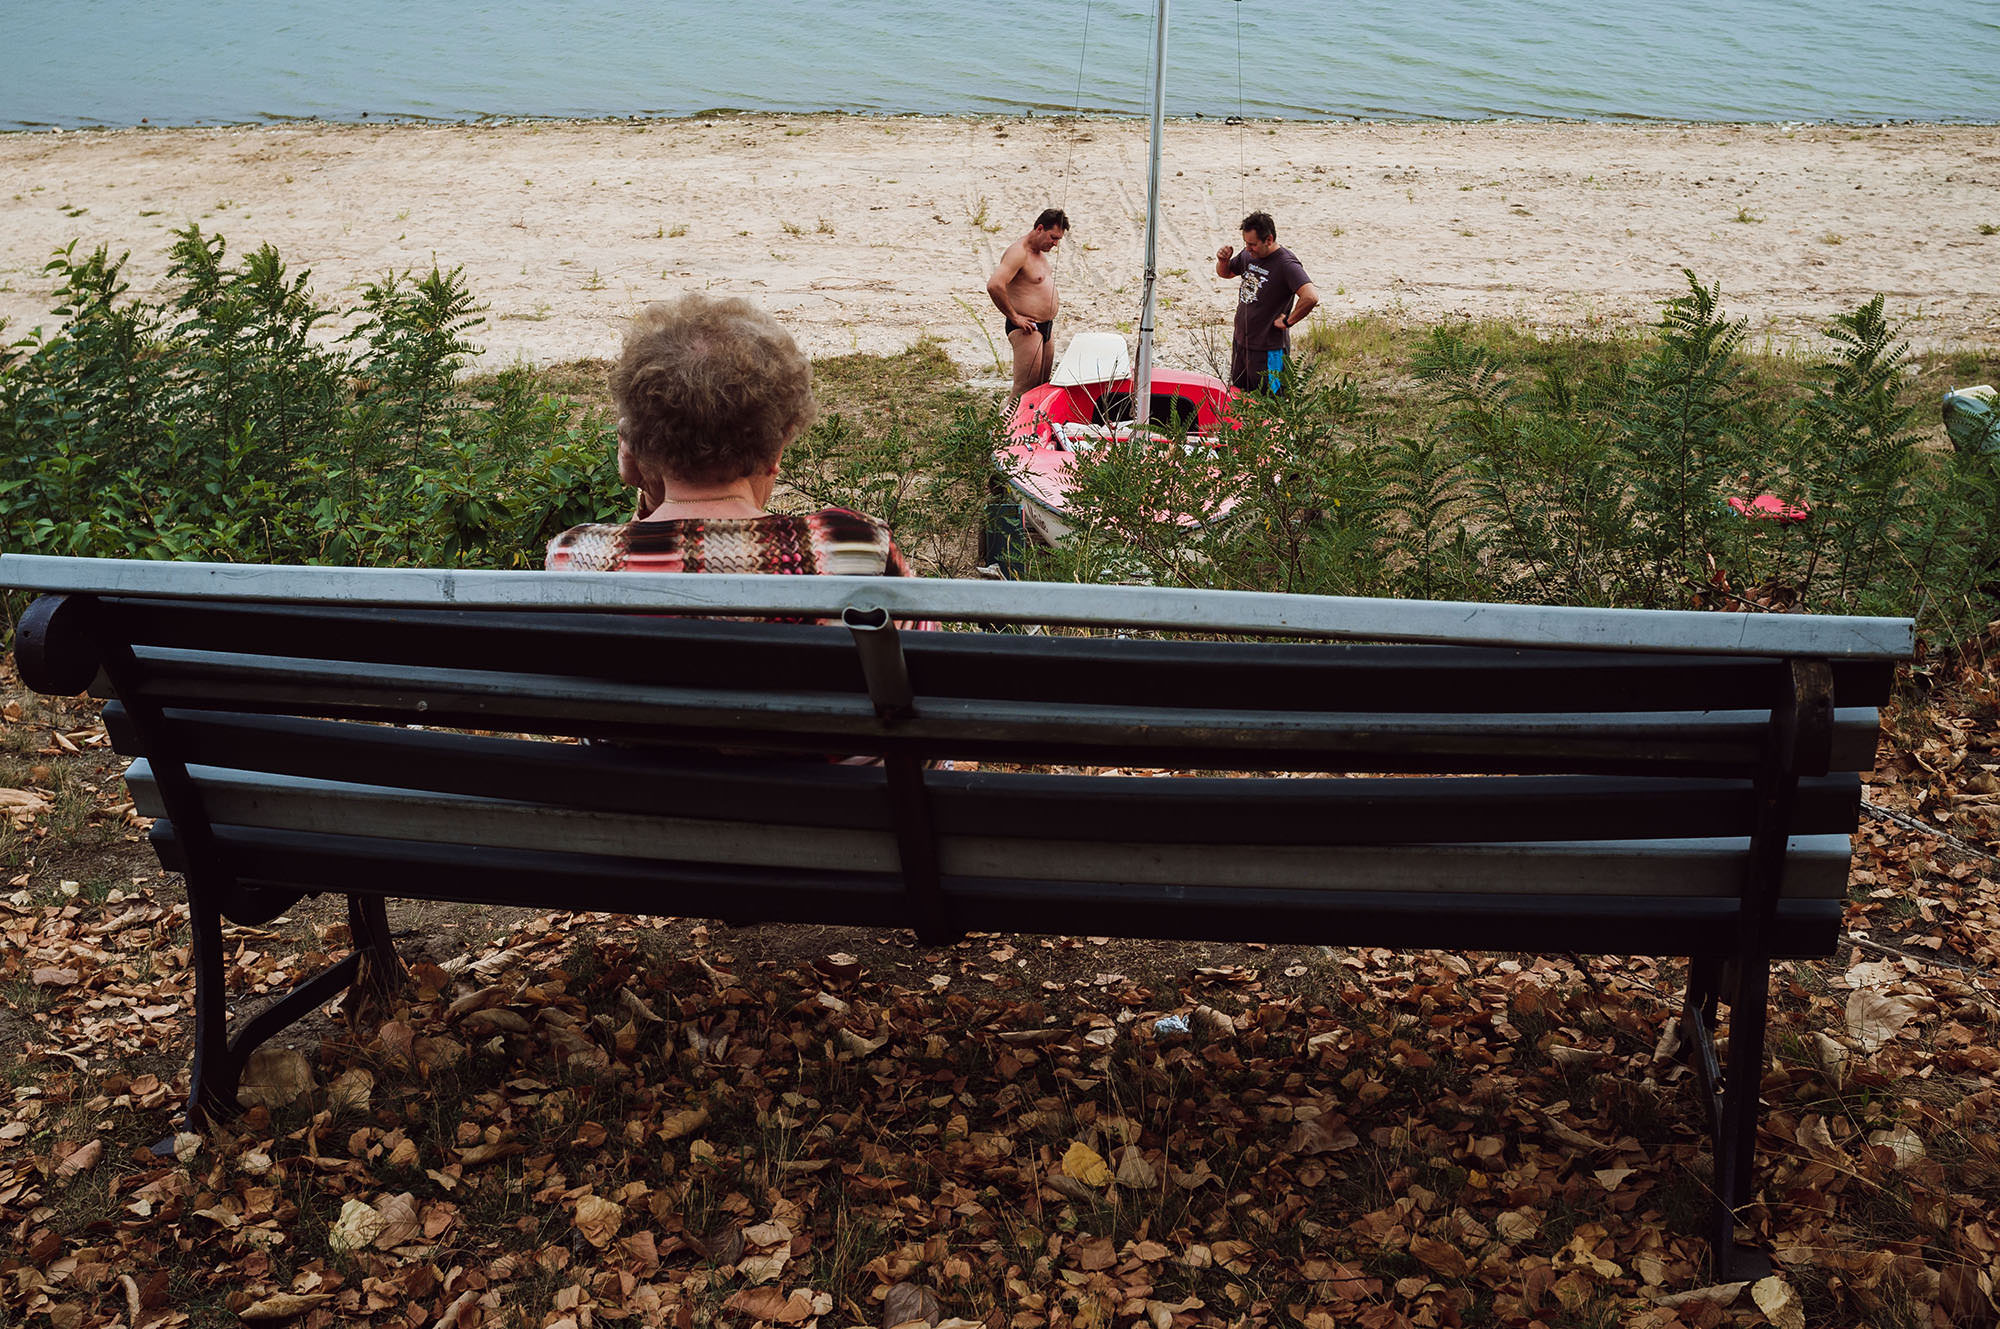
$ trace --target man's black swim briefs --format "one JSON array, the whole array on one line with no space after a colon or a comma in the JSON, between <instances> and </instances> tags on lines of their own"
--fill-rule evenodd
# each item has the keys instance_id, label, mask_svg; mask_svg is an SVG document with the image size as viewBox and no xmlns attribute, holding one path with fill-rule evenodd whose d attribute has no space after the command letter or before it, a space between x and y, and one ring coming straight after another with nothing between
<instances>
[{"instance_id":1,"label":"man's black swim briefs","mask_svg":"<svg viewBox=\"0 0 2000 1329\"><path fill-rule=\"evenodd\" d=\"M1040 333L1045 341L1051 338L1052 333L1053 319L1038 322L1018 324L1003 318L1003 325L1008 335L1017 330L1024 331L1031 327Z\"/></svg>"}]
</instances>

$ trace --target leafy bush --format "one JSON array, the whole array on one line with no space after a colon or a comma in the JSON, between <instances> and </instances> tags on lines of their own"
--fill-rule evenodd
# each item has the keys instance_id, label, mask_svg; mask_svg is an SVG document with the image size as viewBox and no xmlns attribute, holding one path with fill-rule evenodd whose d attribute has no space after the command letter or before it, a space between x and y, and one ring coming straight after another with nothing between
<instances>
[{"instance_id":1,"label":"leafy bush","mask_svg":"<svg viewBox=\"0 0 2000 1329\"><path fill-rule=\"evenodd\" d=\"M872 431L845 414L830 411L786 451L780 478L805 507L840 506L873 515L888 524L900 548L920 571L949 576L969 576L978 559L977 515L985 503L995 452L1004 443L1004 422L991 404L963 400L926 430L913 430L892 412Z\"/></svg>"},{"instance_id":2,"label":"leafy bush","mask_svg":"<svg viewBox=\"0 0 2000 1329\"><path fill-rule=\"evenodd\" d=\"M1605 606L1767 608L1917 616L1924 631L1958 633L1991 619L2000 585L2000 539L1992 528L1997 483L1989 460L1921 448L1907 355L1878 298L1834 321L1829 350L1802 385L1780 392L1756 381L1743 350L1744 325L1723 315L1720 290L1688 275L1688 291L1666 302L1654 336L1635 350L1609 342L1548 354L1525 376L1458 328L1433 329L1412 363L1430 405L1384 440L1386 412L1320 359L1304 362L1287 397L1239 401L1239 427L1222 448L1120 444L1075 459L1077 537L1036 561L1035 574L1077 580L1147 580L1189 586ZM1811 512L1802 522L1750 518L1730 504L1767 492Z\"/></svg>"},{"instance_id":3,"label":"leafy bush","mask_svg":"<svg viewBox=\"0 0 2000 1329\"><path fill-rule=\"evenodd\" d=\"M1057 549L1029 551L1026 574L1053 579L1585 605L1762 607L1916 615L1926 631L1959 632L1994 617L2000 545L1991 516L2000 489L1988 458L1923 448L1907 355L1877 298L1833 323L1828 353L1803 380L1772 386L1749 368L1742 327L1692 274L1648 340L1538 342L1459 326L1432 330L1410 363L1425 403L1402 412L1308 356L1283 398L1239 401L1240 427L1219 450L1174 440L1100 447L1073 460L1076 536ZM515 368L471 389L459 381L480 321L461 271L391 275L364 290L354 310L327 309L268 245L232 264L223 240L191 226L174 237L169 300L134 299L106 250L52 259L63 329L0 348L0 547L21 551L167 558L386 565L534 566L555 532L624 511L608 421ZM888 362L826 361L828 389L855 413L831 412L787 454L788 503L845 505L882 517L923 570L968 575L1004 425L994 407L963 392L935 346L923 344ZM1803 523L1748 519L1729 505L1766 491L1811 510Z\"/></svg>"},{"instance_id":4,"label":"leafy bush","mask_svg":"<svg viewBox=\"0 0 2000 1329\"><path fill-rule=\"evenodd\" d=\"M177 292L163 303L132 298L122 277L124 259L64 249L46 267L57 280L62 331L15 342L0 361L0 547L22 552L234 561L518 567L537 564L550 534L616 510L620 498L610 428L597 414L540 391L528 370L507 370L477 399L458 384L479 319L461 271L393 275L365 290L350 333L335 341L316 333L340 313L314 301L305 271L293 275L269 245L232 264L223 239L191 227L176 233L168 271Z\"/></svg>"}]
</instances>

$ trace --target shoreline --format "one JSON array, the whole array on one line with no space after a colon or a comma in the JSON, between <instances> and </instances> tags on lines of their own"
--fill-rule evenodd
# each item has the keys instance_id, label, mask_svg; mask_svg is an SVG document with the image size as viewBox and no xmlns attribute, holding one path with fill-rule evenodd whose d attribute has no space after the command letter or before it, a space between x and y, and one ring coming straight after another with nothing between
<instances>
[{"instance_id":1,"label":"shoreline","mask_svg":"<svg viewBox=\"0 0 2000 1329\"><path fill-rule=\"evenodd\" d=\"M1003 248L1045 204L1067 207L1075 226L1054 264L1064 303L1057 334L1136 323L1144 190L1144 121L1119 116L870 114L831 112L560 119L302 121L221 126L0 131L0 308L8 342L51 320L42 263L65 243L129 252L133 291L158 294L171 230L195 221L240 254L269 241L325 302L345 302L391 269L461 266L488 314L475 371L611 355L622 319L645 302L693 288L746 296L779 316L813 355L897 351L929 335L972 372L990 374L1003 347L982 286ZM1205 368L1226 339L1235 286L1212 278L1212 256L1245 210L1267 209L1318 283L1324 318L1369 312L1420 321L1499 317L1541 330L1610 330L1650 324L1690 267L1758 337L1811 346L1827 321L1880 292L1917 346L1988 346L2000 341L2000 231L2000 150L2000 123L1223 120L1169 120L1163 197L1161 353L1166 362Z\"/></svg>"},{"instance_id":2,"label":"shoreline","mask_svg":"<svg viewBox=\"0 0 2000 1329\"><path fill-rule=\"evenodd\" d=\"M262 119L180 123L76 124L25 122L0 127L0 140L15 136L321 128L477 128L519 126L563 126L670 125L690 122L753 119L802 119L842 121L1033 122L1145 123L1144 113L1117 114L1101 111L992 112L856 111L839 108L785 111L719 106L678 114L638 112L580 116L496 113L454 117L399 113L343 119L314 116L268 116ZM1242 122L1254 126L1339 127L1612 127L1686 129L1923 129L2000 128L2000 118L1878 119L1864 117L1813 119L1689 119L1635 115L1576 117L1495 115L1481 117L1332 115L1319 117L1246 117ZM1197 115L1166 115L1167 126L1236 126L1239 118Z\"/></svg>"}]
</instances>

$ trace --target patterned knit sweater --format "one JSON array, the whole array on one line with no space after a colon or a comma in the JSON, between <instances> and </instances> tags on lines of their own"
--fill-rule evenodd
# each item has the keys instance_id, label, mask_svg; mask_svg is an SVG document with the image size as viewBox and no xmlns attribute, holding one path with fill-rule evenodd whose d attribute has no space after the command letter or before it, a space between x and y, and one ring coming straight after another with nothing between
<instances>
[{"instance_id":1,"label":"patterned knit sweater","mask_svg":"<svg viewBox=\"0 0 2000 1329\"><path fill-rule=\"evenodd\" d=\"M874 518L842 508L826 508L803 516L775 514L738 518L699 518L576 526L552 539L548 547L546 567L551 570L910 576L910 569L886 526Z\"/></svg>"}]
</instances>

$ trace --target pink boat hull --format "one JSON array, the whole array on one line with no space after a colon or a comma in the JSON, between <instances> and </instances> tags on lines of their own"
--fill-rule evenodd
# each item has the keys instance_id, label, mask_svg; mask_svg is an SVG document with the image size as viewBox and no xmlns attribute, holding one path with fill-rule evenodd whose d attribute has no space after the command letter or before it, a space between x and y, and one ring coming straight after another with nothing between
<instances>
[{"instance_id":1,"label":"pink boat hull","mask_svg":"<svg viewBox=\"0 0 2000 1329\"><path fill-rule=\"evenodd\" d=\"M1065 426L1104 425L1106 398L1129 397L1133 382L1130 376L1100 382L1060 386L1047 384L1028 390L1019 401L1009 421L1009 441L998 456L1009 487L1022 500L1024 521L1051 544L1065 537L1071 529L1069 463L1075 452L1062 436ZM1227 383L1208 374L1158 369L1153 373L1150 418L1156 430L1211 436L1241 427L1228 408L1236 394ZM1111 412L1129 419L1129 408Z\"/></svg>"}]
</instances>

